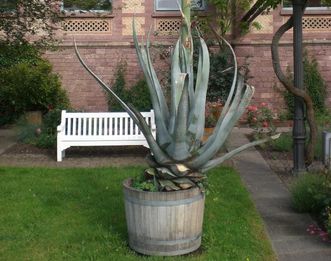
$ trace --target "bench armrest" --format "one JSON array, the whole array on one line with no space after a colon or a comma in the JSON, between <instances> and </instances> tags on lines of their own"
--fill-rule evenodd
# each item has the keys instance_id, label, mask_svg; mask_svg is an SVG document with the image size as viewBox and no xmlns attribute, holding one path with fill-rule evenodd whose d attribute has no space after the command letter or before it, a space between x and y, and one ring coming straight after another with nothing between
<instances>
[{"instance_id":1,"label":"bench armrest","mask_svg":"<svg viewBox=\"0 0 331 261\"><path fill-rule=\"evenodd\" d=\"M58 133L64 131L65 126L63 126L65 125L61 123L61 124L57 126L57 131Z\"/></svg>"},{"instance_id":2,"label":"bench armrest","mask_svg":"<svg viewBox=\"0 0 331 261\"><path fill-rule=\"evenodd\" d=\"M61 113L61 121L60 125L57 126L57 132L59 133L64 131L65 129L65 116L66 110L62 110Z\"/></svg>"}]
</instances>

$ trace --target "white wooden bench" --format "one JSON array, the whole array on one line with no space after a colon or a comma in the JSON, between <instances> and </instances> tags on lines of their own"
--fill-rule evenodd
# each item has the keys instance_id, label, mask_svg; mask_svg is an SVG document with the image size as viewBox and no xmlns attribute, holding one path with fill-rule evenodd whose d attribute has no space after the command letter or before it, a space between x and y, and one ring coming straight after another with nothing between
<instances>
[{"instance_id":1,"label":"white wooden bench","mask_svg":"<svg viewBox=\"0 0 331 261\"><path fill-rule=\"evenodd\" d=\"M65 157L65 150L72 146L115 146L138 145L149 147L145 138L137 126L126 112L99 112L95 113L89 112L67 112L63 109L61 116L61 123L57 128L57 161L62 161L62 158ZM152 110L149 112L142 112L142 114L150 128L155 138L156 131L154 115L154 111Z\"/></svg>"}]
</instances>

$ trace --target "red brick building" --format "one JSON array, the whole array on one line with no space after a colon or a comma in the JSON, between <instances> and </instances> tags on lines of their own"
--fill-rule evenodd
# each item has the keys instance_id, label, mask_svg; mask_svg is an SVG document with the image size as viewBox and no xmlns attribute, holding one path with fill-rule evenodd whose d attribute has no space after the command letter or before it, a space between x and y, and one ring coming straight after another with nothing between
<instances>
[{"instance_id":1,"label":"red brick building","mask_svg":"<svg viewBox=\"0 0 331 261\"><path fill-rule=\"evenodd\" d=\"M104 111L108 109L106 98L104 92L80 65L74 53L73 44L73 38L75 38L84 59L91 67L105 82L110 83L114 82L114 74L119 63L125 60L127 65L126 78L129 83L134 84L142 75L133 45L131 24L135 13L138 35L145 40L150 27L152 31L151 40L154 46L171 46L177 37L177 33L180 26L180 14L172 4L173 0L113 0L112 12L66 12L61 35L62 42L58 51L47 53L47 58L54 64L54 70L61 75L63 86L67 89L73 108L89 111ZM249 81L256 89L255 97L253 102L258 103L263 101L269 103L274 109L279 111L283 106L282 97L276 89L281 87L277 80L272 68L270 46L272 37L275 32L289 17L292 9L281 6L268 14L261 15L257 20L263 25L261 30L253 30L243 37L232 40L240 63L248 63L250 71L250 77ZM308 8L303 22L305 45L310 54L318 60L321 73L328 85L328 107L331 107L331 9L318 6ZM281 42L281 60L284 68L292 64L292 36L289 32ZM160 67L167 64L162 55L156 55L155 63ZM167 48L158 48L159 54L166 54ZM201 9L208 9L202 4Z\"/></svg>"}]
</instances>

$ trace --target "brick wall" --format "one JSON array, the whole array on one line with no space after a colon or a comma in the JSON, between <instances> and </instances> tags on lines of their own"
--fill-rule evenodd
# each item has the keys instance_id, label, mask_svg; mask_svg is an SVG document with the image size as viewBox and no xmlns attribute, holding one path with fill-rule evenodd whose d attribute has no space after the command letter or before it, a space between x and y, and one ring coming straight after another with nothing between
<instances>
[{"instance_id":1,"label":"brick wall","mask_svg":"<svg viewBox=\"0 0 331 261\"><path fill-rule=\"evenodd\" d=\"M152 26L152 42L156 44L153 50L153 56L160 78L168 78L165 69L170 64L166 56L168 46L174 43L177 37L175 32L178 27L179 14L175 12L154 12L154 0L139 1L135 0L114 1L114 10L112 14L101 18L91 15L77 15L66 18L66 22L73 21L79 29L65 32L59 36L62 40L60 50L53 52L49 52L45 55L52 63L56 72L60 74L63 85L68 92L72 106L76 109L90 111L104 111L108 108L105 94L94 80L83 68L79 63L72 46L73 38L75 38L83 58L95 73L100 76L103 81L109 84L113 83L117 66L122 61L126 61L127 66L126 79L128 86L132 86L136 81L142 77L142 73L137 61L136 55L133 45L131 25L133 13L136 8L136 20L139 37L146 39L150 26ZM282 88L279 83L273 71L271 59L270 46L272 35L277 29L289 17L281 14L282 10L279 8L270 14L262 16L258 20L264 25L261 31L254 30L243 38L236 39L233 43L240 64L248 63L249 67L249 83L256 87L253 103L268 102L275 110L280 111L284 106L282 97L277 89ZM331 41L327 40L331 35L331 30L317 29L306 26L304 38L309 53L317 58L320 66L320 70L329 87L327 104L331 109ZM280 50L281 62L284 69L292 63L293 56L291 42L291 33L288 33L282 41ZM109 24L109 28L88 32L80 29L81 21L99 21L103 19ZM159 43L166 46L161 48Z\"/></svg>"}]
</instances>

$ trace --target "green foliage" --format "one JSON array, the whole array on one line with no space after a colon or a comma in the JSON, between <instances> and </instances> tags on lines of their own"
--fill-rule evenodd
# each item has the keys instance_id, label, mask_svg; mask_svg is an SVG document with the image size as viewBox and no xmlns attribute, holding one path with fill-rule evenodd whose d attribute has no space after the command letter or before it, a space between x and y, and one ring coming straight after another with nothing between
<instances>
[{"instance_id":1,"label":"green foliage","mask_svg":"<svg viewBox=\"0 0 331 261\"><path fill-rule=\"evenodd\" d=\"M129 87L128 94L129 98L130 96L129 103L131 103L136 108L140 111L150 111L152 107L151 101L150 98L149 90L145 79L140 79L137 83L130 88Z\"/></svg>"},{"instance_id":2,"label":"green foliage","mask_svg":"<svg viewBox=\"0 0 331 261\"><path fill-rule=\"evenodd\" d=\"M25 44L7 44L3 42L0 42L0 70L4 69L17 64L22 63L35 64L43 60L41 59L40 53L37 48L29 44L23 43Z\"/></svg>"},{"instance_id":3,"label":"green foliage","mask_svg":"<svg viewBox=\"0 0 331 261\"><path fill-rule=\"evenodd\" d=\"M321 75L319 71L318 64L315 58L309 58L307 52L305 52L303 61L304 69L304 85L308 93L312 99L315 113L324 113L326 110L325 102L326 96L326 84ZM294 98L292 94L288 91L284 91L283 93L285 101L290 112L292 116L294 112ZM288 77L292 79L292 77L288 70Z\"/></svg>"},{"instance_id":4,"label":"green foliage","mask_svg":"<svg viewBox=\"0 0 331 261\"><path fill-rule=\"evenodd\" d=\"M125 81L125 74L127 66L125 62L120 62L117 66L115 74L115 80L111 87L114 92L122 99L125 100L129 97L127 97L127 92L125 89L126 82ZM108 94L108 104L109 110L115 112L119 111L123 111L122 107L112 95Z\"/></svg>"},{"instance_id":5,"label":"green foliage","mask_svg":"<svg viewBox=\"0 0 331 261\"><path fill-rule=\"evenodd\" d=\"M234 74L233 68L233 63L231 55L228 50L224 48L225 50L220 51L216 53L212 53L210 56L210 73L208 86L207 97L208 101L215 101L220 99L224 104L229 94L230 89L232 82Z\"/></svg>"},{"instance_id":6,"label":"green foliage","mask_svg":"<svg viewBox=\"0 0 331 261\"><path fill-rule=\"evenodd\" d=\"M284 133L276 140L274 140L270 143L273 150L281 152L288 152L292 151L293 147L293 138L291 134L289 133Z\"/></svg>"},{"instance_id":7,"label":"green foliage","mask_svg":"<svg viewBox=\"0 0 331 261\"><path fill-rule=\"evenodd\" d=\"M19 142L30 144L35 144L37 136L37 132L36 131L39 127L39 130L41 126L36 124L29 124L23 116L17 123L18 129L19 127L18 138L17 136Z\"/></svg>"},{"instance_id":8,"label":"green foliage","mask_svg":"<svg viewBox=\"0 0 331 261\"><path fill-rule=\"evenodd\" d=\"M296 210L300 212L307 212L313 214L317 218L319 223L326 228L328 226L329 212L331 205L331 176L327 174L306 174L303 176L298 178L298 180L292 185L291 189L292 199L293 205Z\"/></svg>"},{"instance_id":9,"label":"green foliage","mask_svg":"<svg viewBox=\"0 0 331 261\"><path fill-rule=\"evenodd\" d=\"M325 181L325 177L315 174L306 174L298 178L291 188L291 192L293 205L296 210L300 212L316 212L317 205L319 205L316 200L316 196L323 187L324 181Z\"/></svg>"},{"instance_id":10,"label":"green foliage","mask_svg":"<svg viewBox=\"0 0 331 261\"><path fill-rule=\"evenodd\" d=\"M61 122L61 111L64 109L71 109L67 106L62 106L50 110L43 116L43 120L41 128L41 133L37 138L36 142L36 146L43 148L53 148L56 146L57 136L57 127Z\"/></svg>"},{"instance_id":11,"label":"green foliage","mask_svg":"<svg viewBox=\"0 0 331 261\"><path fill-rule=\"evenodd\" d=\"M109 0L64 0L63 3L65 9L67 9L72 10L70 9L77 10L105 10L110 11L112 7L111 1Z\"/></svg>"},{"instance_id":12,"label":"green foliage","mask_svg":"<svg viewBox=\"0 0 331 261\"><path fill-rule=\"evenodd\" d=\"M53 73L51 64L48 61L40 59L33 64L26 62L21 62L13 65L8 68L2 68L0 71L0 114L9 122L15 120L25 112L30 111L39 110L45 113L49 110L50 107L67 107L69 103L65 90L61 88L60 80L58 75ZM7 122L1 122L2 125Z\"/></svg>"},{"instance_id":13,"label":"green foliage","mask_svg":"<svg viewBox=\"0 0 331 261\"><path fill-rule=\"evenodd\" d=\"M43 117L41 125L32 124L28 123L23 116L18 122L19 131L18 136L18 140L24 143L31 144L41 148L55 148L57 139L57 127L61 121L61 113L62 109L71 109L68 107L59 107L61 108L50 109Z\"/></svg>"},{"instance_id":14,"label":"green foliage","mask_svg":"<svg viewBox=\"0 0 331 261\"><path fill-rule=\"evenodd\" d=\"M132 179L132 187L138 189L138 190L154 192L158 191L158 188L156 183L149 179L146 179L144 174L141 174Z\"/></svg>"},{"instance_id":15,"label":"green foliage","mask_svg":"<svg viewBox=\"0 0 331 261\"><path fill-rule=\"evenodd\" d=\"M276 140L274 140L270 143L272 150L283 152L292 152L293 150L293 137L291 133L284 133ZM316 145L314 149L314 153L316 161L317 160L321 160L322 158L322 144L321 133L320 131L319 139L317 139Z\"/></svg>"},{"instance_id":16,"label":"green foliage","mask_svg":"<svg viewBox=\"0 0 331 261\"><path fill-rule=\"evenodd\" d=\"M206 198L206 207L204 217L204 232L202 236L202 250L188 255L168 258L138 255L127 246L127 229L125 219L125 211L123 201L122 183L124 179L135 176L144 171L144 167L96 168L24 168L0 167L0 202L1 260L68 260L78 261L82 260L155 261L194 261L231 260L272 261L276 260L262 222L252 202L237 173L232 168L218 168L210 172L210 180L213 185L210 193Z\"/></svg>"},{"instance_id":17,"label":"green foliage","mask_svg":"<svg viewBox=\"0 0 331 261\"><path fill-rule=\"evenodd\" d=\"M126 88L125 74L126 70L126 63L120 63L117 68L115 75L115 80L112 86L113 91L122 99L126 101L128 104L132 104L137 110L141 111L147 111L151 110L152 106L150 98L149 90L145 79L141 79L136 82L131 88ZM112 95L108 95L108 105L110 111L124 111L122 107L118 102Z\"/></svg>"},{"instance_id":18,"label":"green foliage","mask_svg":"<svg viewBox=\"0 0 331 261\"><path fill-rule=\"evenodd\" d=\"M31 43L43 47L51 45L56 41L54 31L56 27L53 25L57 23L62 19L58 14L58 2L51 0L36 1L16 0L14 1L1 1L0 8L0 13L1 17L0 22L0 29L1 33L0 38L0 42L3 42L13 44Z\"/></svg>"},{"instance_id":19,"label":"green foliage","mask_svg":"<svg viewBox=\"0 0 331 261\"><path fill-rule=\"evenodd\" d=\"M216 9L217 14L215 19L216 23L217 29L223 37L231 28L231 25L233 25L233 21L240 21L240 23L235 23L241 27L240 29L242 33L246 33L249 31L249 27L252 26L256 28L260 28L262 26L254 20L263 12L267 12L276 7L281 3L281 0L260 0L256 1L248 0L239 0L235 1L229 0L208 0L208 3L211 3Z\"/></svg>"}]
</instances>

